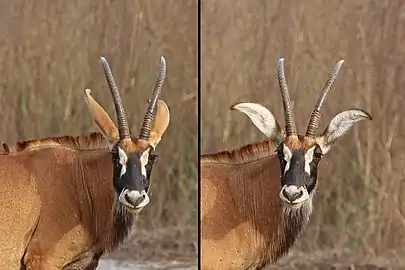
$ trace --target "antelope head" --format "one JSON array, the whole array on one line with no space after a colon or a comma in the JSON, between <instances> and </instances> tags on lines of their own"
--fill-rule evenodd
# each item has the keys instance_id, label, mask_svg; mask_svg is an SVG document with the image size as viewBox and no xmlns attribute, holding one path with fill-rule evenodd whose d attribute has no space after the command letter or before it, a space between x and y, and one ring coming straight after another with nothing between
<instances>
[{"instance_id":1,"label":"antelope head","mask_svg":"<svg viewBox=\"0 0 405 270\"><path fill-rule=\"evenodd\" d=\"M149 185L149 179L153 162L150 157L151 153L159 143L170 122L170 115L169 110L165 102L158 99L160 93L162 89L166 71L166 64L165 60L162 56L156 83L144 117L139 136L138 138L131 136L126 115L120 95L108 63L105 58L101 57L101 60L106 78L111 92L114 103L117 118L118 128L105 111L95 100L91 95L90 89L85 89L85 99L93 119L107 141L112 155L113 167L113 184L118 197L118 201L131 210L138 212L149 203L148 191Z\"/></svg>"},{"instance_id":2,"label":"antelope head","mask_svg":"<svg viewBox=\"0 0 405 270\"><path fill-rule=\"evenodd\" d=\"M368 113L360 109L351 109L341 112L334 116L327 127L320 135L316 135L320 119L320 112L324 101L327 94L332 87L335 80L344 61L342 60L335 65L326 82L310 118L305 135L297 135L295 120L284 73L284 59L282 58L278 61L277 74L282 98L285 121L285 133L282 129L271 112L260 104L252 103L241 103L235 104L232 108L246 114L258 129L276 144L277 148L277 154L280 165L281 185L279 192L279 197L289 209L294 209L299 208L306 202L311 202L317 186L318 167L321 160L329 151L334 143L340 138L347 133L350 128L356 123L362 120L371 120L372 118Z\"/></svg>"}]
</instances>

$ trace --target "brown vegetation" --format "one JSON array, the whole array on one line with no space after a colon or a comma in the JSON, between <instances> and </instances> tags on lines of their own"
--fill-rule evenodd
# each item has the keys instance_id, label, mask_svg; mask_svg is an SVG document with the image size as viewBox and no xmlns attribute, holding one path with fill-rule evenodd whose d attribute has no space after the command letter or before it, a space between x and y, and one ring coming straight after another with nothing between
<instances>
[{"instance_id":1,"label":"brown vegetation","mask_svg":"<svg viewBox=\"0 0 405 270\"><path fill-rule=\"evenodd\" d=\"M404 167L405 149L404 92L405 84L405 47L403 43L405 36L405 2L398 0L376 1L320 1L279 0L225 1L203 0L202 28L201 137L202 154L238 147L256 141L260 141L264 138L244 114L229 110L230 105L240 101L258 102L268 107L281 122L283 115L276 73L276 63L281 56L285 58L286 72L291 98L295 101L294 108L298 130L304 132L312 109L327 75L334 63L341 59L345 61L338 78L324 105L320 126L320 131L340 111L359 106L372 114L373 121L356 126L337 144L323 162L314 212L309 225L292 250L306 252L318 249L347 249L353 252L388 256L404 253L405 237L405 171Z\"/></svg>"},{"instance_id":2,"label":"brown vegetation","mask_svg":"<svg viewBox=\"0 0 405 270\"><path fill-rule=\"evenodd\" d=\"M109 62L120 90L132 130L137 134L154 84L161 54L167 59L167 74L161 97L168 104L171 115L171 123L157 150L159 157L152 180L150 205L142 212L139 226L147 229L171 227L189 227L196 231L197 209L197 120L195 116L195 102L188 97L195 95L197 88L197 8L196 1L175 0L163 1L81 1L43 0L30 2L20 1L0 1L0 62L0 115L2 119L0 137L4 141L11 143L15 141L53 136L86 134L97 130L90 116L84 101L84 88L90 88L94 96L113 118L115 113L99 57L104 55Z\"/></svg>"}]
</instances>

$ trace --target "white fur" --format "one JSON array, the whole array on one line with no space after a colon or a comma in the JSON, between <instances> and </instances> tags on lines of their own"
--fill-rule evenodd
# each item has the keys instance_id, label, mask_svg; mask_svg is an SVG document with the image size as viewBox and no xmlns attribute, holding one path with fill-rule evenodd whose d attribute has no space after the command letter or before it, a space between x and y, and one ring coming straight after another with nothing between
<instances>
[{"instance_id":1,"label":"white fur","mask_svg":"<svg viewBox=\"0 0 405 270\"><path fill-rule=\"evenodd\" d=\"M318 143L320 146L323 154L326 154L330 149L332 144L338 139L347 133L354 124L362 120L371 120L371 116L365 112L361 110L355 109L350 109L352 110L347 110L340 113L334 116L334 117L330 122L328 126L323 133Z\"/></svg>"},{"instance_id":2,"label":"white fur","mask_svg":"<svg viewBox=\"0 0 405 270\"><path fill-rule=\"evenodd\" d=\"M314 192L311 192L311 193L308 199L304 202L300 204L292 204L294 205L288 204L283 203L283 213L285 218L289 219L293 219L298 217L301 216L304 218L304 225L308 222L313 210L313 202Z\"/></svg>"},{"instance_id":3,"label":"white fur","mask_svg":"<svg viewBox=\"0 0 405 270\"><path fill-rule=\"evenodd\" d=\"M141 168L142 174L145 178L146 176L146 166L148 162L150 149L148 148L147 150L143 152L140 158L141 164Z\"/></svg>"},{"instance_id":4,"label":"white fur","mask_svg":"<svg viewBox=\"0 0 405 270\"><path fill-rule=\"evenodd\" d=\"M308 200L310 196L309 195L307 190L304 186L298 187L294 185L284 185L281 189L279 193L279 195L280 199L289 204L301 204L307 200ZM285 197L283 193L284 191L290 194L295 194L301 192L304 194L295 200L296 201L291 202Z\"/></svg>"},{"instance_id":5,"label":"white fur","mask_svg":"<svg viewBox=\"0 0 405 270\"><path fill-rule=\"evenodd\" d=\"M317 146L312 146L314 147L309 148L305 154L304 156L305 162L305 166L304 168L306 173L309 175L311 174L310 169L310 164L313 160L314 155L314 151L316 147Z\"/></svg>"},{"instance_id":6,"label":"white fur","mask_svg":"<svg viewBox=\"0 0 405 270\"><path fill-rule=\"evenodd\" d=\"M123 189L123 190L119 196L119 202L120 202L126 206L133 209L140 209L144 207L150 202L150 198L149 198L147 193L144 190L140 192L141 191L133 190L131 191L127 189ZM134 199L135 200L143 196L145 197L143 201L138 205L134 206L126 200L126 196L128 196Z\"/></svg>"},{"instance_id":7,"label":"white fur","mask_svg":"<svg viewBox=\"0 0 405 270\"><path fill-rule=\"evenodd\" d=\"M120 178L121 177L126 173L127 168L127 164L128 158L124 150L123 150L118 146L119 163L123 166L122 167L120 174Z\"/></svg>"},{"instance_id":8,"label":"white fur","mask_svg":"<svg viewBox=\"0 0 405 270\"><path fill-rule=\"evenodd\" d=\"M285 174L290 167L290 164L292 156L292 152L284 143L283 145L283 153L284 159L286 162L286 164L284 172Z\"/></svg>"},{"instance_id":9,"label":"white fur","mask_svg":"<svg viewBox=\"0 0 405 270\"><path fill-rule=\"evenodd\" d=\"M265 135L270 138L273 137L276 132L278 132L278 125L274 116L268 109L261 105L256 103L251 103L248 102L244 103L239 103L231 107L236 110L240 111L246 114L257 128Z\"/></svg>"}]
</instances>

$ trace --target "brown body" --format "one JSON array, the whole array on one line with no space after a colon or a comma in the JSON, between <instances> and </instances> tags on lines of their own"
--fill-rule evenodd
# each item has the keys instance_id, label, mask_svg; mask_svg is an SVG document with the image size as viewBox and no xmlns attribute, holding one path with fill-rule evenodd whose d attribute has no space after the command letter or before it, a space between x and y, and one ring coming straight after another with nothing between
<instances>
[{"instance_id":1,"label":"brown body","mask_svg":"<svg viewBox=\"0 0 405 270\"><path fill-rule=\"evenodd\" d=\"M149 179L151 166L149 153L159 142L169 123L169 111L166 104L158 99L165 73L165 62L162 57L157 81L141 130L140 139L131 136L120 96L114 82L107 61L102 58L105 72L113 97L118 119L118 128L104 110L92 97L88 88L85 97L94 121L100 129L102 133L93 133L88 136L71 137L67 136L20 142L12 147L3 143L4 152L0 154L0 243L0 269L33 269L37 270L54 269L96 269L101 255L116 248L128 235L136 215L149 201L147 194L149 188L144 182Z\"/></svg>"},{"instance_id":2,"label":"brown body","mask_svg":"<svg viewBox=\"0 0 405 270\"><path fill-rule=\"evenodd\" d=\"M119 217L114 217L116 202L116 197L112 184L112 168L111 155L104 139L101 134L95 133L87 137L64 137L24 143L24 148L17 146L15 151L5 155L0 155L0 172L2 176L0 187L1 199L0 210L0 219L2 223L0 230L0 269L20 269L22 263L28 269L78 269L92 268L90 263L105 251L113 249L123 238L130 228L131 222L125 225L115 220ZM127 215L128 221L132 221L132 216L128 211ZM66 265L78 259L77 263Z\"/></svg>"},{"instance_id":3,"label":"brown body","mask_svg":"<svg viewBox=\"0 0 405 270\"><path fill-rule=\"evenodd\" d=\"M210 155L201 156L201 224L203 224L201 232L202 244L202 266L210 265L215 267L205 267L201 269L260 269L269 263L274 262L286 252L308 220L311 209L307 212L293 220L285 219L282 203L278 196L280 184L280 180L274 177L275 172L280 172L280 165L275 152L275 145L270 141L249 145L237 150Z\"/></svg>"},{"instance_id":4,"label":"brown body","mask_svg":"<svg viewBox=\"0 0 405 270\"><path fill-rule=\"evenodd\" d=\"M206 270L219 269L223 270L262 269L275 262L290 249L308 221L312 212L312 201L316 191L318 176L318 167L323 156L328 152L335 141L342 136L358 121L372 118L369 114L359 109L353 109L341 112L332 119L329 125L320 136L315 136L319 120L319 112L326 95L332 86L343 61L338 63L329 77L310 119L305 136L297 135L290 99L284 73L283 59L280 59L277 70L285 115L286 128L284 133L270 111L257 103L240 103L231 107L246 114L260 131L270 138L263 142L245 146L239 149L201 156L200 170L201 206L201 269Z\"/></svg>"}]
</instances>

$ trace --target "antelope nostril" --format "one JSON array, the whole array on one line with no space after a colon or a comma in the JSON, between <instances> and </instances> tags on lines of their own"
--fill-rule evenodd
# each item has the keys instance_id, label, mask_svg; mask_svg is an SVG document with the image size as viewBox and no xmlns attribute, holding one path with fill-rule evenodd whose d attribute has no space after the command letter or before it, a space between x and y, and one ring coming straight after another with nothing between
<instances>
[{"instance_id":1,"label":"antelope nostril","mask_svg":"<svg viewBox=\"0 0 405 270\"><path fill-rule=\"evenodd\" d=\"M285 198L291 202L293 202L304 195L304 194L303 190L289 191L286 190L288 189L283 189L282 193Z\"/></svg>"},{"instance_id":2,"label":"antelope nostril","mask_svg":"<svg viewBox=\"0 0 405 270\"><path fill-rule=\"evenodd\" d=\"M145 195L139 196L131 196L130 194L126 194L125 197L125 198L131 205L135 207L142 203L142 202L145 198Z\"/></svg>"},{"instance_id":3,"label":"antelope nostril","mask_svg":"<svg viewBox=\"0 0 405 270\"><path fill-rule=\"evenodd\" d=\"M302 196L303 192L301 191L294 193L290 195L291 199L291 201L294 201Z\"/></svg>"}]
</instances>

